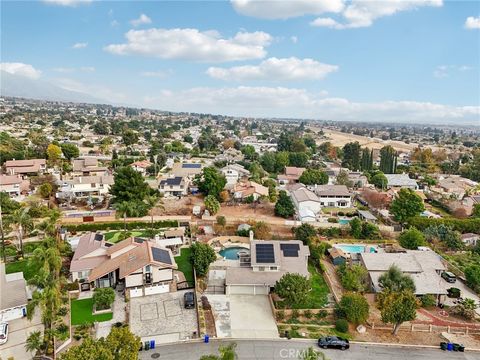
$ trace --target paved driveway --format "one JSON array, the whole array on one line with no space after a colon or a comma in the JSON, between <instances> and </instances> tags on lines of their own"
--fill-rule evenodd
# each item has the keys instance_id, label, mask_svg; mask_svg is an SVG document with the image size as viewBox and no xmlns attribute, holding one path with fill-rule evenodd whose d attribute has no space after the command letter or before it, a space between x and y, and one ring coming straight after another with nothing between
<instances>
[{"instance_id":1,"label":"paved driveway","mask_svg":"<svg viewBox=\"0 0 480 360\"><path fill-rule=\"evenodd\" d=\"M279 336L276 324L273 316L268 297L263 295L207 295L214 313L216 329L218 337L248 338L260 338L264 339L273 338L278 338Z\"/></svg>"},{"instance_id":2,"label":"paved driveway","mask_svg":"<svg viewBox=\"0 0 480 360\"><path fill-rule=\"evenodd\" d=\"M477 305L477 308L475 309L476 313L480 316L480 299L478 295L472 290L461 280L457 278L457 281L454 283L448 283L443 279L441 280L443 283L446 289L453 287L460 289L462 298L469 298L474 300ZM447 297L445 303L447 305L451 306L455 305L454 301L456 301L456 299Z\"/></svg>"},{"instance_id":3,"label":"paved driveway","mask_svg":"<svg viewBox=\"0 0 480 360\"><path fill-rule=\"evenodd\" d=\"M185 291L176 292L138 297L130 299L130 327L133 333L141 337L142 341L154 340L158 343L168 343L192 338L194 333L198 334L196 309L184 309L184 295Z\"/></svg>"},{"instance_id":4,"label":"paved driveway","mask_svg":"<svg viewBox=\"0 0 480 360\"><path fill-rule=\"evenodd\" d=\"M16 360L28 360L32 358L32 355L25 350L25 342L30 333L37 330L43 331L43 325L41 322L39 311L36 311L34 316L31 322L24 318L9 321L9 334L7 343L0 345L0 354L2 359L14 358Z\"/></svg>"}]
</instances>

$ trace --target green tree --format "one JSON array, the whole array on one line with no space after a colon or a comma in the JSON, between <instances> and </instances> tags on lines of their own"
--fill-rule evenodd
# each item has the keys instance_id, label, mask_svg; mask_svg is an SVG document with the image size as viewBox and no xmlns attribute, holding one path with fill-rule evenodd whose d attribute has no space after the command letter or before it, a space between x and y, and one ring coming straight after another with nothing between
<instances>
[{"instance_id":1,"label":"green tree","mask_svg":"<svg viewBox=\"0 0 480 360\"><path fill-rule=\"evenodd\" d=\"M394 174L396 171L396 152L394 148L390 145L385 145L380 151L380 164L379 168L383 173L390 174Z\"/></svg>"},{"instance_id":2,"label":"green tree","mask_svg":"<svg viewBox=\"0 0 480 360\"><path fill-rule=\"evenodd\" d=\"M60 359L63 360L116 360L110 349L108 347L104 339L95 340L88 336L82 341L80 345L72 346L65 352L60 355ZM138 359L138 348L137 353L132 359Z\"/></svg>"},{"instance_id":3,"label":"green tree","mask_svg":"<svg viewBox=\"0 0 480 360\"><path fill-rule=\"evenodd\" d=\"M292 306L294 304L299 304L305 301L311 286L310 280L306 277L296 273L286 273L276 282L275 286L275 290L276 294L280 296L288 306Z\"/></svg>"},{"instance_id":4,"label":"green tree","mask_svg":"<svg viewBox=\"0 0 480 360\"><path fill-rule=\"evenodd\" d=\"M365 297L360 294L356 293L345 293L342 297L337 307L337 311L339 315L344 317L350 322L354 324L359 324L363 323L368 319L369 313L369 305Z\"/></svg>"},{"instance_id":5,"label":"green tree","mask_svg":"<svg viewBox=\"0 0 480 360\"><path fill-rule=\"evenodd\" d=\"M220 354L219 356L212 354L208 355L204 355L200 357L200 360L234 360L238 358L237 354L236 353L236 343L232 343L228 345L221 345L218 350Z\"/></svg>"},{"instance_id":6,"label":"green tree","mask_svg":"<svg viewBox=\"0 0 480 360\"><path fill-rule=\"evenodd\" d=\"M294 228L294 230L295 238L302 241L304 245L309 245L312 241L312 239L316 238L317 234L317 230L311 225L307 223L303 223L303 224L299 226Z\"/></svg>"},{"instance_id":7,"label":"green tree","mask_svg":"<svg viewBox=\"0 0 480 360\"><path fill-rule=\"evenodd\" d=\"M220 204L216 197L213 195L209 195L205 197L204 201L205 207L209 212L212 215L216 214L220 209Z\"/></svg>"},{"instance_id":8,"label":"green tree","mask_svg":"<svg viewBox=\"0 0 480 360\"><path fill-rule=\"evenodd\" d=\"M103 343L112 354L115 360L134 360L138 359L138 350L141 344L140 338L132 333L128 327L124 326L120 327L112 327L112 328L104 343Z\"/></svg>"},{"instance_id":9,"label":"green tree","mask_svg":"<svg viewBox=\"0 0 480 360\"><path fill-rule=\"evenodd\" d=\"M255 150L255 148L251 145L245 145L242 149L241 151L244 155L246 159L251 160L256 160L256 159L258 155Z\"/></svg>"},{"instance_id":10,"label":"green tree","mask_svg":"<svg viewBox=\"0 0 480 360\"><path fill-rule=\"evenodd\" d=\"M216 168L212 167L206 167L202 169L202 173L197 175L194 180L194 182L198 187L201 192L207 196L211 195L219 200L221 191L223 190L226 184L226 179L224 175L219 172Z\"/></svg>"},{"instance_id":11,"label":"green tree","mask_svg":"<svg viewBox=\"0 0 480 360\"><path fill-rule=\"evenodd\" d=\"M289 165L289 153L285 151L280 151L275 153L275 172L279 173L284 171L285 167Z\"/></svg>"},{"instance_id":12,"label":"green tree","mask_svg":"<svg viewBox=\"0 0 480 360\"><path fill-rule=\"evenodd\" d=\"M210 264L215 261L217 257L215 252L208 244L196 242L191 246L191 261L196 272L198 276L205 276L207 273Z\"/></svg>"},{"instance_id":13,"label":"green tree","mask_svg":"<svg viewBox=\"0 0 480 360\"><path fill-rule=\"evenodd\" d=\"M32 353L36 354L40 352L44 346L44 342L43 337L41 331L34 331L29 334L29 335L26 340L25 347L26 351Z\"/></svg>"},{"instance_id":14,"label":"green tree","mask_svg":"<svg viewBox=\"0 0 480 360\"><path fill-rule=\"evenodd\" d=\"M355 185L353 183L349 178L349 176L347 172L343 170L341 170L337 176L336 179L335 183L338 185L344 185L350 188L351 188ZM328 183L328 178L327 181Z\"/></svg>"},{"instance_id":15,"label":"green tree","mask_svg":"<svg viewBox=\"0 0 480 360\"><path fill-rule=\"evenodd\" d=\"M390 207L390 211L394 216L395 220L402 222L404 222L409 218L419 215L423 211L425 210L424 204L422 198L413 191L412 189L402 188L397 194Z\"/></svg>"},{"instance_id":16,"label":"green tree","mask_svg":"<svg viewBox=\"0 0 480 360\"><path fill-rule=\"evenodd\" d=\"M416 316L416 311L418 304L416 297L411 290L404 290L397 292L396 291L382 290L382 300L379 304L379 309L381 312L381 318L384 323L390 323L394 325L392 333L393 335L397 335L400 326L403 322L415 320Z\"/></svg>"},{"instance_id":17,"label":"green tree","mask_svg":"<svg viewBox=\"0 0 480 360\"><path fill-rule=\"evenodd\" d=\"M151 230L152 236L153 238L154 226L154 215L153 210L157 207L158 207L163 210L164 210L164 205L162 200L159 196L155 194L156 195L147 195L144 200L147 206L150 210L151 222Z\"/></svg>"},{"instance_id":18,"label":"green tree","mask_svg":"<svg viewBox=\"0 0 480 360\"><path fill-rule=\"evenodd\" d=\"M102 310L110 308L115 299L115 292L113 288L107 287L105 288L96 288L94 289L94 293L92 299L95 306L97 310Z\"/></svg>"},{"instance_id":19,"label":"green tree","mask_svg":"<svg viewBox=\"0 0 480 360\"><path fill-rule=\"evenodd\" d=\"M465 272L464 270L466 280L469 287L478 292L480 292L480 265L478 264L473 264L467 267L466 266Z\"/></svg>"},{"instance_id":20,"label":"green tree","mask_svg":"<svg viewBox=\"0 0 480 360\"><path fill-rule=\"evenodd\" d=\"M127 218L129 213L133 213L134 211L134 206L133 202L129 201L124 201L116 203L113 206L116 211L116 217L122 217L124 222L124 232L126 235L127 229L126 220Z\"/></svg>"},{"instance_id":21,"label":"green tree","mask_svg":"<svg viewBox=\"0 0 480 360\"><path fill-rule=\"evenodd\" d=\"M358 142L352 142L345 144L343 148L343 157L342 166L354 171L356 171L360 169L360 159L361 155L360 150L361 150L360 145Z\"/></svg>"},{"instance_id":22,"label":"green tree","mask_svg":"<svg viewBox=\"0 0 480 360\"><path fill-rule=\"evenodd\" d=\"M56 165L60 160L61 159L62 151L60 147L54 144L49 144L47 148L47 157L50 162L52 165Z\"/></svg>"},{"instance_id":23,"label":"green tree","mask_svg":"<svg viewBox=\"0 0 480 360\"><path fill-rule=\"evenodd\" d=\"M292 200L286 191L282 190L279 192L279 196L274 209L275 215L285 218L289 218L295 214L295 207Z\"/></svg>"},{"instance_id":24,"label":"green tree","mask_svg":"<svg viewBox=\"0 0 480 360\"><path fill-rule=\"evenodd\" d=\"M387 185L388 181L386 177L383 172L377 172L370 180L371 183L376 187L380 189L385 189L386 185Z\"/></svg>"},{"instance_id":25,"label":"green tree","mask_svg":"<svg viewBox=\"0 0 480 360\"><path fill-rule=\"evenodd\" d=\"M270 173L275 173L276 169L276 153L274 152L266 152L261 156L260 160L260 164L263 168L266 171Z\"/></svg>"},{"instance_id":26,"label":"green tree","mask_svg":"<svg viewBox=\"0 0 480 360\"><path fill-rule=\"evenodd\" d=\"M7 220L7 224L12 224L17 237L18 243L18 248L23 257L23 239L26 233L32 230L34 226L33 221L29 213L29 208L20 208L15 210L12 214L8 216Z\"/></svg>"},{"instance_id":27,"label":"green tree","mask_svg":"<svg viewBox=\"0 0 480 360\"><path fill-rule=\"evenodd\" d=\"M360 239L362 236L362 222L359 218L355 217L349 222L350 230L350 235L357 239Z\"/></svg>"},{"instance_id":28,"label":"green tree","mask_svg":"<svg viewBox=\"0 0 480 360\"><path fill-rule=\"evenodd\" d=\"M373 150L371 151L367 148L363 148L361 156L361 164L360 166L361 170L366 171L371 171L373 168Z\"/></svg>"},{"instance_id":29,"label":"green tree","mask_svg":"<svg viewBox=\"0 0 480 360\"><path fill-rule=\"evenodd\" d=\"M302 174L299 179L299 182L304 184L307 185L323 185L328 183L328 176L323 170L313 169L306 169Z\"/></svg>"},{"instance_id":30,"label":"green tree","mask_svg":"<svg viewBox=\"0 0 480 360\"><path fill-rule=\"evenodd\" d=\"M342 286L348 291L363 292L367 289L368 279L368 272L365 267L356 264L348 266L344 264L337 268L340 279Z\"/></svg>"},{"instance_id":31,"label":"green tree","mask_svg":"<svg viewBox=\"0 0 480 360\"><path fill-rule=\"evenodd\" d=\"M125 146L128 147L129 147L137 143L139 139L137 132L134 131L130 129L128 129L124 131L122 135L122 140Z\"/></svg>"},{"instance_id":32,"label":"green tree","mask_svg":"<svg viewBox=\"0 0 480 360\"><path fill-rule=\"evenodd\" d=\"M403 274L401 270L395 265L391 265L388 271L380 276L378 282L382 289L387 290L394 292L408 291L415 292L415 285L413 279L409 275Z\"/></svg>"},{"instance_id":33,"label":"green tree","mask_svg":"<svg viewBox=\"0 0 480 360\"><path fill-rule=\"evenodd\" d=\"M60 146L61 149L64 156L67 160L70 160L78 157L79 155L79 149L75 144L69 143L62 143Z\"/></svg>"},{"instance_id":34,"label":"green tree","mask_svg":"<svg viewBox=\"0 0 480 360\"><path fill-rule=\"evenodd\" d=\"M399 237L399 242L402 247L406 249L417 250L419 246L421 246L425 244L425 238L422 232L417 229L418 228L412 227L407 230L403 232L402 233Z\"/></svg>"},{"instance_id":35,"label":"green tree","mask_svg":"<svg viewBox=\"0 0 480 360\"><path fill-rule=\"evenodd\" d=\"M38 192L42 198L47 199L52 195L53 189L52 185L50 183L46 182L39 186L38 191Z\"/></svg>"},{"instance_id":36,"label":"green tree","mask_svg":"<svg viewBox=\"0 0 480 360\"><path fill-rule=\"evenodd\" d=\"M291 166L300 167L306 167L308 164L309 157L307 153L303 152L290 152L289 155L289 163Z\"/></svg>"}]
</instances>

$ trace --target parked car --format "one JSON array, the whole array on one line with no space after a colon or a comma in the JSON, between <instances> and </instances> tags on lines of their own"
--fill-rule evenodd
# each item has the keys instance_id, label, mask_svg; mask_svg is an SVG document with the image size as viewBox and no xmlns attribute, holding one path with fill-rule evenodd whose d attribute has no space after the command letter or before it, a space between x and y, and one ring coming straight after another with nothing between
<instances>
[{"instance_id":1,"label":"parked car","mask_svg":"<svg viewBox=\"0 0 480 360\"><path fill-rule=\"evenodd\" d=\"M0 344L4 344L7 342L8 338L8 323L4 322L0 323Z\"/></svg>"},{"instance_id":2,"label":"parked car","mask_svg":"<svg viewBox=\"0 0 480 360\"><path fill-rule=\"evenodd\" d=\"M195 307L194 293L192 292L186 292L184 295L184 307L187 309L191 309Z\"/></svg>"},{"instance_id":3,"label":"parked car","mask_svg":"<svg viewBox=\"0 0 480 360\"><path fill-rule=\"evenodd\" d=\"M445 271L443 273L442 271L441 277L449 283L455 283L456 281L456 277L453 273Z\"/></svg>"},{"instance_id":4,"label":"parked car","mask_svg":"<svg viewBox=\"0 0 480 360\"><path fill-rule=\"evenodd\" d=\"M325 349L330 348L339 349L344 350L349 349L349 341L346 339L340 337L334 336L329 336L327 337L323 337L318 340L318 346Z\"/></svg>"}]
</instances>

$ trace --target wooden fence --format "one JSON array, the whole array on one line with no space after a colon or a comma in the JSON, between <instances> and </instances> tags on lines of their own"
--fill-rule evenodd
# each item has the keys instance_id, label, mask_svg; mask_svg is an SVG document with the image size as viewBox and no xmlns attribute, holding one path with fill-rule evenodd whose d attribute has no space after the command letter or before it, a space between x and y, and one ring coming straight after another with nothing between
<instances>
[{"instance_id":1,"label":"wooden fence","mask_svg":"<svg viewBox=\"0 0 480 360\"><path fill-rule=\"evenodd\" d=\"M421 332L434 333L444 333L466 335L480 335L480 328L471 327L467 326L462 327L454 326L442 326L427 324L406 324L400 326L399 331ZM393 331L393 325L383 324L376 324L373 322L371 323L367 323L367 327L370 327L371 329L386 330Z\"/></svg>"}]
</instances>

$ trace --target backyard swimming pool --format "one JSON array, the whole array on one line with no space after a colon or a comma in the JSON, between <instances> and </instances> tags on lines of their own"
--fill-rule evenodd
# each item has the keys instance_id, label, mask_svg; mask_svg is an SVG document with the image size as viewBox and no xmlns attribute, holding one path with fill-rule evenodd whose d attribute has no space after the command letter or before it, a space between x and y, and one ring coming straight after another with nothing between
<instances>
[{"instance_id":1,"label":"backyard swimming pool","mask_svg":"<svg viewBox=\"0 0 480 360\"><path fill-rule=\"evenodd\" d=\"M376 252L375 248L371 246L365 245L360 245L342 244L338 244L333 246L342 250L347 253L364 253L365 251L365 247L367 247L367 252L373 253Z\"/></svg>"},{"instance_id":2,"label":"backyard swimming pool","mask_svg":"<svg viewBox=\"0 0 480 360\"><path fill-rule=\"evenodd\" d=\"M350 221L350 219L339 219L338 222L339 224L344 225L348 224Z\"/></svg>"},{"instance_id":3,"label":"backyard swimming pool","mask_svg":"<svg viewBox=\"0 0 480 360\"><path fill-rule=\"evenodd\" d=\"M229 247L221 250L219 253L222 257L227 259L230 260L237 260L238 258L238 253L241 251L248 251L249 250L243 247Z\"/></svg>"}]
</instances>

